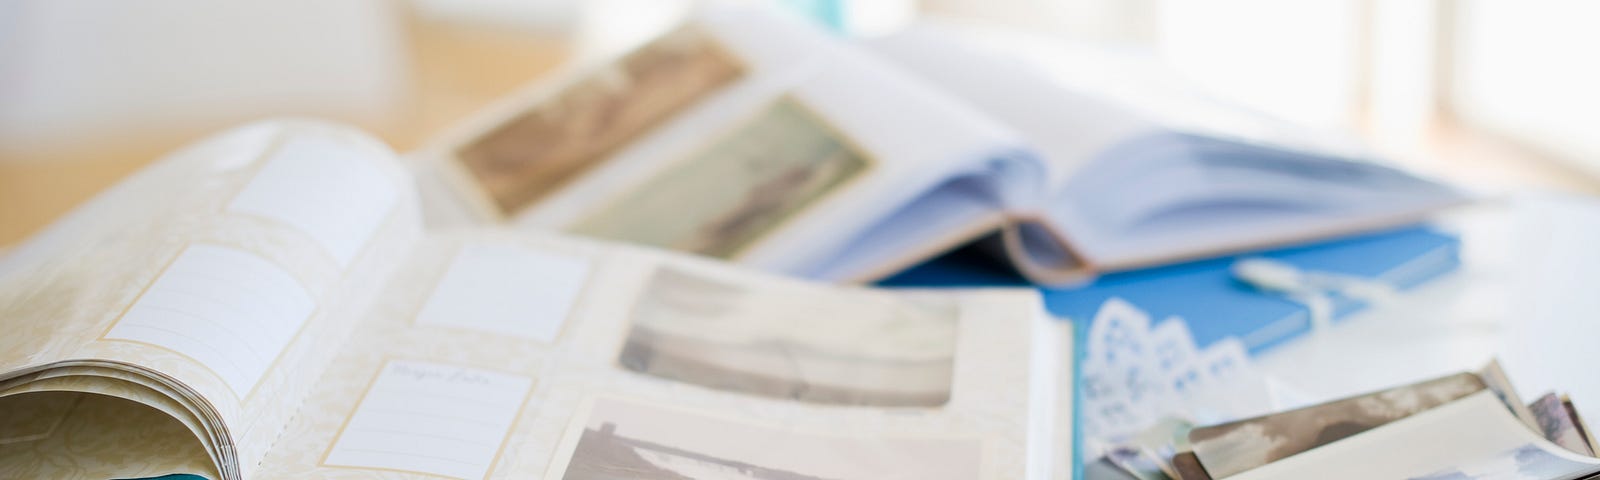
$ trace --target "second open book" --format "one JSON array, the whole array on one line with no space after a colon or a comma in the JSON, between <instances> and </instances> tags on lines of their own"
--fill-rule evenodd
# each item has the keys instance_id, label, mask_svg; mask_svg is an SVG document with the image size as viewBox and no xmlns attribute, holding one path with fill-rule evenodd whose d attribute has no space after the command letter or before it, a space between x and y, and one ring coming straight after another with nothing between
<instances>
[{"instance_id":1,"label":"second open book","mask_svg":"<svg viewBox=\"0 0 1600 480\"><path fill-rule=\"evenodd\" d=\"M184 473L228 479L369 477L383 471L387 478L627 478L958 479L1068 478L1071 458L1071 329L1046 317L1036 293L1020 290L894 291L828 286L748 272L699 258L546 234L499 230L423 231L410 177L385 147L360 133L317 123L273 122L241 128L187 148L131 177L30 240L0 265L0 470L0 477L132 477Z\"/></svg>"},{"instance_id":2,"label":"second open book","mask_svg":"<svg viewBox=\"0 0 1600 480\"><path fill-rule=\"evenodd\" d=\"M947 31L920 29L865 43L850 43L783 14L754 8L712 8L631 53L598 65L578 65L503 101L412 155L422 179L430 221L445 224L503 222L695 252L784 273L833 280L875 280L969 241L982 240L1037 283L1063 283L1095 274L1308 240L1411 222L1464 199L1460 192L1373 162L1353 148L1328 148L1294 128L1149 80L1160 75L1119 72L1068 61L1079 71L1049 74L1043 62L1029 63ZM1086 71L1115 88L1087 88Z\"/></svg>"}]
</instances>

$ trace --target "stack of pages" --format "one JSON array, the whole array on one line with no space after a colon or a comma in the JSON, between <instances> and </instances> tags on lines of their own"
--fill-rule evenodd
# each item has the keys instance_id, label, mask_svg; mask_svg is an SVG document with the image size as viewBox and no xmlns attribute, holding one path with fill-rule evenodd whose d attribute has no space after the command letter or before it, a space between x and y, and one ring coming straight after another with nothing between
<instances>
[{"instance_id":1,"label":"stack of pages","mask_svg":"<svg viewBox=\"0 0 1600 480\"><path fill-rule=\"evenodd\" d=\"M1550 393L1525 406L1496 364L1476 373L1463 373L1276 414L1191 430L1188 437L1192 451L1174 457L1175 475L1183 480L1214 479L1352 478L1430 480L1509 479L1562 480L1600 478L1600 447L1567 398Z\"/></svg>"},{"instance_id":2,"label":"stack of pages","mask_svg":"<svg viewBox=\"0 0 1600 480\"><path fill-rule=\"evenodd\" d=\"M1314 243L1103 275L1084 285L1041 288L1048 311L1059 317L1089 320L1114 299L1128 301L1156 318L1180 317L1187 322L1199 347L1237 338L1251 354L1257 354L1402 294L1456 270L1460 264L1461 239L1432 227L1415 225ZM963 248L902 272L878 284L899 287L992 286L1027 286L1028 282L975 248ZM1246 274L1245 265L1257 265L1264 260L1278 272L1288 272L1290 281L1270 283Z\"/></svg>"},{"instance_id":3,"label":"stack of pages","mask_svg":"<svg viewBox=\"0 0 1600 480\"><path fill-rule=\"evenodd\" d=\"M361 133L316 123L277 122L244 127L187 148L133 176L41 233L0 266L0 478L122 478L185 473L225 479L362 477L531 478L1045 479L1071 476L1072 330L1044 314L1037 292L1026 290L892 291L821 285L740 270L700 258L546 234L487 229L423 232L412 180L391 152Z\"/></svg>"}]
</instances>

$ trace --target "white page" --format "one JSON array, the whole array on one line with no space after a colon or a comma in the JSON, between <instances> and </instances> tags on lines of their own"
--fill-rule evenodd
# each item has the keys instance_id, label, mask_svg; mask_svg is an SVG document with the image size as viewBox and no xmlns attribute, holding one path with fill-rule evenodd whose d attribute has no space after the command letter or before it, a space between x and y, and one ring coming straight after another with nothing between
<instances>
[{"instance_id":1,"label":"white page","mask_svg":"<svg viewBox=\"0 0 1600 480\"><path fill-rule=\"evenodd\" d=\"M468 244L457 254L416 318L419 324L461 328L516 336L546 342L554 341L584 286L591 270L590 262L586 259L502 245L484 244Z\"/></svg>"},{"instance_id":2,"label":"white page","mask_svg":"<svg viewBox=\"0 0 1600 480\"><path fill-rule=\"evenodd\" d=\"M867 47L946 88L1022 134L1048 161L1054 195L1043 207L1054 226L1071 236L1072 246L1092 264L1117 269L1296 241L1417 220L1423 214L1461 202L1462 194L1390 168L1369 164L1368 154L1349 142L1221 102L1191 88L1152 58L1132 52L1086 47L1054 38L934 22L866 43ZM1209 137L1205 152L1197 151L1190 138ZM1340 170L1365 169L1364 179L1340 174ZM1284 174L1295 169L1333 171Z\"/></svg>"},{"instance_id":3,"label":"white page","mask_svg":"<svg viewBox=\"0 0 1600 480\"><path fill-rule=\"evenodd\" d=\"M1485 390L1462 399L1358 435L1340 440L1227 478L1237 480L1297 478L1360 479L1419 479L1444 470L1494 462L1494 458L1531 444L1562 461L1570 461L1573 468L1593 468L1600 460L1578 456L1548 442L1518 421L1492 391Z\"/></svg>"},{"instance_id":4,"label":"white page","mask_svg":"<svg viewBox=\"0 0 1600 480\"><path fill-rule=\"evenodd\" d=\"M864 151L873 160L872 171L851 187L858 194L846 201L820 202L790 224L786 235L776 235L742 259L746 263L777 271L798 272L830 259L849 246L849 239L862 233L928 191L958 175L993 175L1000 203L1030 204L1038 200L1030 194L1042 192L1041 166L1014 131L921 77L851 44L835 41L817 29L793 33L824 37L812 52L818 60L812 73L792 86L792 94ZM781 23L745 12L730 10L711 15L709 24L733 43L755 43L766 33L765 25Z\"/></svg>"},{"instance_id":5,"label":"white page","mask_svg":"<svg viewBox=\"0 0 1600 480\"><path fill-rule=\"evenodd\" d=\"M252 214L288 224L310 236L342 266L348 266L382 224L399 197L398 187L383 168L384 159L368 156L362 151L320 136L295 136L287 139L275 149L255 176L229 203L227 209L231 213Z\"/></svg>"},{"instance_id":6,"label":"white page","mask_svg":"<svg viewBox=\"0 0 1600 480\"><path fill-rule=\"evenodd\" d=\"M919 24L903 36L925 31L944 36L990 55L996 54L1031 66L1029 76L1042 72L1047 78L1029 79L1055 85L1059 88L1090 96L1119 111L1118 116L1132 115L1158 129L1214 136L1301 150L1334 152L1349 156L1364 156L1366 151L1354 137L1333 130L1323 131L1292 123L1227 101L1197 87L1192 80L1171 68L1153 51L1080 42L1042 32L1029 32L945 18Z\"/></svg>"},{"instance_id":7,"label":"white page","mask_svg":"<svg viewBox=\"0 0 1600 480\"><path fill-rule=\"evenodd\" d=\"M1276 205L1287 208L1330 212L1385 209L1434 199L1455 197L1454 192L1438 185L1383 166L1355 160L1280 149L1271 149L1229 140L1175 134L1147 136L1108 152L1117 159L1084 172L1062 192L1067 203L1058 207L1076 207L1101 225L1123 229L1169 210L1198 205L1226 203Z\"/></svg>"},{"instance_id":8,"label":"white page","mask_svg":"<svg viewBox=\"0 0 1600 480\"><path fill-rule=\"evenodd\" d=\"M196 360L220 376L239 398L246 397L316 308L316 301L291 275L276 265L251 253L222 246L195 244L185 249L149 287L104 336L108 339L131 340L167 349Z\"/></svg>"},{"instance_id":9,"label":"white page","mask_svg":"<svg viewBox=\"0 0 1600 480\"><path fill-rule=\"evenodd\" d=\"M1107 148L1129 137L1155 129L1156 125L1130 110L1102 99L1064 87L1035 65L997 49L966 40L972 34L956 28L934 24L921 24L899 33L863 42L864 47L894 64L926 79L1016 132L1042 156L1048 169L1048 186L1053 190Z\"/></svg>"},{"instance_id":10,"label":"white page","mask_svg":"<svg viewBox=\"0 0 1600 480\"><path fill-rule=\"evenodd\" d=\"M811 269L801 272L805 277L831 281L858 281L897 272L948 249L956 248L974 237L989 233L1001 222L1002 207L978 182L956 181L944 185L913 201L908 207L889 216L864 232L842 249L828 262L814 264Z\"/></svg>"},{"instance_id":11,"label":"white page","mask_svg":"<svg viewBox=\"0 0 1600 480\"><path fill-rule=\"evenodd\" d=\"M1464 201L1465 197L1456 190L1381 165L1241 143L1233 140L1174 135L1150 136L1115 149L1116 162L1100 162L1071 179L1049 206L1049 219L1070 233L1079 252L1103 265L1112 266L1213 255L1243 248L1269 246L1415 221L1432 212Z\"/></svg>"},{"instance_id":12,"label":"white page","mask_svg":"<svg viewBox=\"0 0 1600 480\"><path fill-rule=\"evenodd\" d=\"M395 360L388 363L370 387L327 454L324 463L330 465L390 469L467 479L484 478L492 466L514 421L526 400L533 383L532 378L457 366L416 361Z\"/></svg>"}]
</instances>

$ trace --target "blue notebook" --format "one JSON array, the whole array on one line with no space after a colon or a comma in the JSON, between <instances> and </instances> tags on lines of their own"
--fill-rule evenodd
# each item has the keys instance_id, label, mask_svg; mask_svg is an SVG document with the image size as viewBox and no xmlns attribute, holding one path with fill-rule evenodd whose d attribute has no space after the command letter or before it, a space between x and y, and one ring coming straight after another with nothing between
<instances>
[{"instance_id":1,"label":"blue notebook","mask_svg":"<svg viewBox=\"0 0 1600 480\"><path fill-rule=\"evenodd\" d=\"M1253 355L1313 329L1309 307L1284 296L1267 292L1236 279L1231 269L1238 258L1265 257L1306 271L1345 275L1379 281L1404 291L1459 268L1459 239L1428 226L1412 226L1312 244L1101 276L1086 286L1042 290L1050 313L1072 319L1090 319L1105 300L1119 296L1149 313L1155 320L1177 315L1187 321L1197 345L1202 348L1227 337L1238 337ZM1004 265L973 249L963 249L922 264L880 283L887 286L1024 286L1028 283ZM1342 318L1366 306L1358 299L1334 296L1331 300L1333 319Z\"/></svg>"}]
</instances>

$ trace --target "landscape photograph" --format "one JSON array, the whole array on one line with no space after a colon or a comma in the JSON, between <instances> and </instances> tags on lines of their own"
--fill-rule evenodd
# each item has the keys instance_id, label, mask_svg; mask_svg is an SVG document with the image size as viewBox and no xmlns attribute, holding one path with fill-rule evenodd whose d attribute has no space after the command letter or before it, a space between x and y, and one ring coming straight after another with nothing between
<instances>
[{"instance_id":1,"label":"landscape photograph","mask_svg":"<svg viewBox=\"0 0 1600 480\"><path fill-rule=\"evenodd\" d=\"M747 122L721 134L703 148L695 150L669 168L620 194L616 199L577 222L570 230L587 235L646 244L721 258L733 258L795 216L868 169L870 160L824 123L823 119L793 98L785 97L771 104Z\"/></svg>"},{"instance_id":2,"label":"landscape photograph","mask_svg":"<svg viewBox=\"0 0 1600 480\"><path fill-rule=\"evenodd\" d=\"M933 407L945 404L950 397L959 309L948 299L925 298L882 292L828 290L808 285L782 289L749 288L666 267L654 273L632 312L632 324L618 359L621 367L643 374L725 391L814 403L870 406Z\"/></svg>"},{"instance_id":3,"label":"landscape photograph","mask_svg":"<svg viewBox=\"0 0 1600 480\"><path fill-rule=\"evenodd\" d=\"M556 95L459 149L456 156L503 212L510 215L528 206L602 162L606 156L693 103L739 78L743 67L702 30L684 27L669 33L559 91Z\"/></svg>"}]
</instances>

